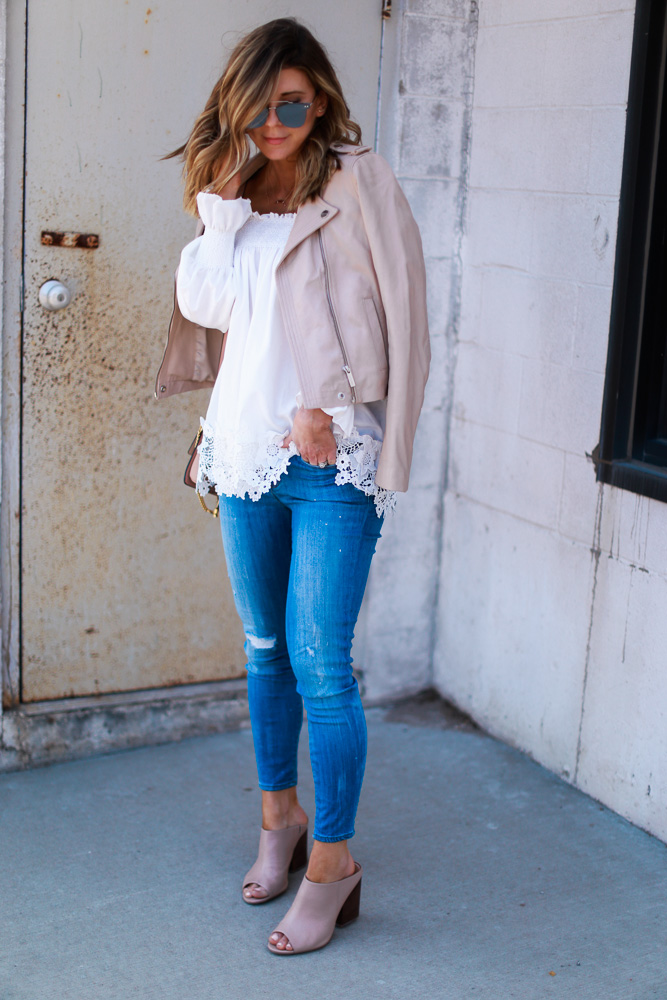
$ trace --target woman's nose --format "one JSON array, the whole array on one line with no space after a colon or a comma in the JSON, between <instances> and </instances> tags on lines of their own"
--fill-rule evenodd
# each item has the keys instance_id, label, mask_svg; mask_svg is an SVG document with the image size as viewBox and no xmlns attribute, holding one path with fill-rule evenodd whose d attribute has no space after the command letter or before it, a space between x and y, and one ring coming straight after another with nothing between
<instances>
[{"instance_id":1,"label":"woman's nose","mask_svg":"<svg viewBox=\"0 0 667 1000\"><path fill-rule=\"evenodd\" d=\"M273 106L268 109L267 125L279 125L280 121L277 115L277 111Z\"/></svg>"}]
</instances>

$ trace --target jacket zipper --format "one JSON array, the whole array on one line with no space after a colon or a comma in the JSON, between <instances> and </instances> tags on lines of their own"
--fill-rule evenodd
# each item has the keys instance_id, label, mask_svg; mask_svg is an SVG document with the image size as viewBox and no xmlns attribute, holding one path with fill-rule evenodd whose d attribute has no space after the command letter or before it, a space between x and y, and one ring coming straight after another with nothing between
<instances>
[{"instance_id":1,"label":"jacket zipper","mask_svg":"<svg viewBox=\"0 0 667 1000\"><path fill-rule=\"evenodd\" d=\"M342 367L350 386L352 403L356 402L355 381L349 363L349 362L334 309L331 295L328 263L325 251L321 229L318 229L318 235L325 273L325 284L327 299L331 314L336 334L344 363Z\"/></svg>"}]
</instances>

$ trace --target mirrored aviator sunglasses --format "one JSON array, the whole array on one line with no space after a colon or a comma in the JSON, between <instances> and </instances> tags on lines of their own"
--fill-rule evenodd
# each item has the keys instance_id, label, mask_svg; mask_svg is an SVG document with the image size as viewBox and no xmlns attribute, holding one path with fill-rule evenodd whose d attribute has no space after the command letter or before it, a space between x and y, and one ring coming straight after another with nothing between
<instances>
[{"instance_id":1,"label":"mirrored aviator sunglasses","mask_svg":"<svg viewBox=\"0 0 667 1000\"><path fill-rule=\"evenodd\" d=\"M267 121L270 109L275 109L278 119L283 126L291 128L297 128L302 127L305 123L308 109L312 106L313 102L308 103L290 102L280 102L266 107L255 117L247 127L248 131L263 126Z\"/></svg>"}]
</instances>

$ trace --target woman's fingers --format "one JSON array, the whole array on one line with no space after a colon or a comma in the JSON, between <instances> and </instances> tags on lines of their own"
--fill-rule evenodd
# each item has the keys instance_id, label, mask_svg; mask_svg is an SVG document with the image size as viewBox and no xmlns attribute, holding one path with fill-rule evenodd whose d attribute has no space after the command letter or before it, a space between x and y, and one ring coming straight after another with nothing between
<instances>
[{"instance_id":1,"label":"woman's fingers","mask_svg":"<svg viewBox=\"0 0 667 1000\"><path fill-rule=\"evenodd\" d=\"M322 446L304 443L300 449L297 441L294 442L297 446L299 453L303 460L313 464L318 464L325 462L330 465L335 465L337 454L334 438L334 446L327 445L327 450ZM290 432L283 440L280 447L287 448L294 439Z\"/></svg>"},{"instance_id":2,"label":"woman's fingers","mask_svg":"<svg viewBox=\"0 0 667 1000\"><path fill-rule=\"evenodd\" d=\"M287 448L293 442L302 460L312 465L335 465L337 454L336 440L332 431L332 422L330 417L320 410L308 410L298 409L291 431L284 438L281 447Z\"/></svg>"},{"instance_id":3,"label":"woman's fingers","mask_svg":"<svg viewBox=\"0 0 667 1000\"><path fill-rule=\"evenodd\" d=\"M303 460L313 465L319 465L323 463L333 465L336 463L337 452L335 438L330 431L330 440L323 440L319 439L314 441L296 439L295 441L300 455Z\"/></svg>"}]
</instances>

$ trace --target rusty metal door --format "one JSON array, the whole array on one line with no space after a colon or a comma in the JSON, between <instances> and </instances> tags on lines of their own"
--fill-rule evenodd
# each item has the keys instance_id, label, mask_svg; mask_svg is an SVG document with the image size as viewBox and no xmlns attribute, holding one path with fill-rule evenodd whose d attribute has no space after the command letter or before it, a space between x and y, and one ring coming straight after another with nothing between
<instances>
[{"instance_id":1,"label":"rusty metal door","mask_svg":"<svg viewBox=\"0 0 667 1000\"><path fill-rule=\"evenodd\" d=\"M328 45L367 141L374 141L381 23L378 0L343 0L332 6L304 0L288 4L259 2L151 0L28 0L22 428L22 700L29 701L156 687L237 676L243 671L242 635L226 575L217 522L202 512L193 493L181 483L188 445L209 397L196 392L157 404L152 393L171 309L173 272L181 246L193 236L193 221L181 213L180 165L158 158L182 141L220 71L222 61L242 30L288 12L304 19ZM47 280L61 281L71 295L71 304L56 312L41 306L38 292Z\"/></svg>"}]
</instances>

